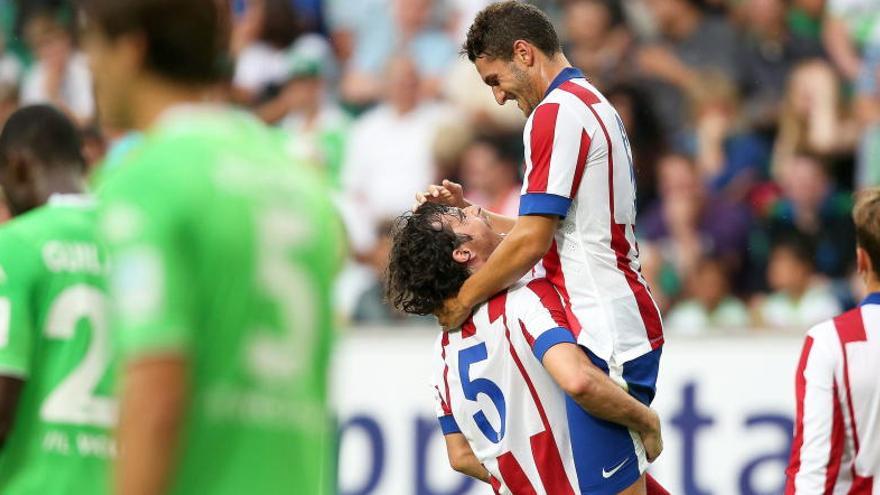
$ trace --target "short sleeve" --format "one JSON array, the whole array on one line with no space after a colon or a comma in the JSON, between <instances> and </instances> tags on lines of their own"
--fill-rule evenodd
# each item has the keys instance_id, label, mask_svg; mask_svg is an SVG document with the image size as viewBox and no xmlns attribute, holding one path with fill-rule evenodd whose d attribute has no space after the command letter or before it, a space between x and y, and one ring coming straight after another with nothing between
<instances>
[{"instance_id":1,"label":"short sleeve","mask_svg":"<svg viewBox=\"0 0 880 495\"><path fill-rule=\"evenodd\" d=\"M34 324L30 309L33 305L32 295L35 275L32 260L34 250L7 230L0 228L0 375L26 378L29 374L34 336Z\"/></svg>"},{"instance_id":2,"label":"short sleeve","mask_svg":"<svg viewBox=\"0 0 880 495\"><path fill-rule=\"evenodd\" d=\"M165 352L186 352L192 343L194 312L192 290L187 290L193 279L193 263L187 262L188 244L183 240L187 226L181 215L189 210L176 202L185 194L174 194L169 190L172 179L160 185L144 173L134 177L126 176L130 170L120 170L119 175L104 189L101 222L101 231L107 250L110 268L108 288L110 296L111 319L118 349L124 355Z\"/></svg>"},{"instance_id":3,"label":"short sleeve","mask_svg":"<svg viewBox=\"0 0 880 495\"><path fill-rule=\"evenodd\" d=\"M526 160L526 168L520 203L520 216L531 215L554 215L564 218L576 194L585 168L591 140L587 132L570 110L562 108L559 103L546 103L539 106L534 112L524 138L527 153Z\"/></svg>"},{"instance_id":4,"label":"short sleeve","mask_svg":"<svg viewBox=\"0 0 880 495\"><path fill-rule=\"evenodd\" d=\"M431 385L434 398L435 413L437 417L442 431L444 435L452 434L461 432L452 412L447 378L448 370L448 366L444 359L444 347L448 342L448 337L445 333L438 338L434 348L433 367L433 375L431 381Z\"/></svg>"},{"instance_id":5,"label":"short sleeve","mask_svg":"<svg viewBox=\"0 0 880 495\"><path fill-rule=\"evenodd\" d=\"M576 339L570 329L563 304L556 290L547 279L535 279L528 283L526 287L518 291L518 301L512 307L521 314L517 315L520 328L525 334L534 353L541 362L545 353L554 346L563 343L576 343Z\"/></svg>"}]
</instances>

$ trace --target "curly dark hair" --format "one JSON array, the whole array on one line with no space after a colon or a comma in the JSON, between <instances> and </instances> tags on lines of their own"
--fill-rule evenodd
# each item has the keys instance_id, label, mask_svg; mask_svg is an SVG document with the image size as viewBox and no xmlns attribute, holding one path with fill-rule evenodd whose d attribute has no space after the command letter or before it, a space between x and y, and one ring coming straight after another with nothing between
<instances>
[{"instance_id":1,"label":"curly dark hair","mask_svg":"<svg viewBox=\"0 0 880 495\"><path fill-rule=\"evenodd\" d=\"M432 314L442 306L444 300L456 294L470 274L465 264L456 262L452 256L453 251L463 243L470 240L469 236L456 234L450 227L442 222L442 215L461 215L461 210L431 203L425 203L414 212L405 214L397 218L392 233L392 246L386 276L385 296L388 302L395 308L406 313L422 315Z\"/></svg>"},{"instance_id":2,"label":"curly dark hair","mask_svg":"<svg viewBox=\"0 0 880 495\"><path fill-rule=\"evenodd\" d=\"M535 6L516 0L509 0L492 4L479 12L468 31L466 40L461 51L466 54L471 62L482 56L509 61L513 58L513 44L518 40L524 40L534 45L549 57L561 51L560 41L548 16Z\"/></svg>"}]
</instances>

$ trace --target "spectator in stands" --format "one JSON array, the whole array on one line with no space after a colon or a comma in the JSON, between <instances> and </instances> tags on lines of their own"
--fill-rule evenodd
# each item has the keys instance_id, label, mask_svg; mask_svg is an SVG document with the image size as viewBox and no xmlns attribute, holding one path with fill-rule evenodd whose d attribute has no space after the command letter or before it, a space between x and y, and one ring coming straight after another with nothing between
<instances>
[{"instance_id":1,"label":"spectator in stands","mask_svg":"<svg viewBox=\"0 0 880 495\"><path fill-rule=\"evenodd\" d=\"M811 39L817 41L821 41L823 19L825 12L825 6L826 0L790 0L787 15L787 24L791 32L801 37Z\"/></svg>"},{"instance_id":2,"label":"spectator in stands","mask_svg":"<svg viewBox=\"0 0 880 495\"><path fill-rule=\"evenodd\" d=\"M810 239L796 235L789 235L776 241L772 249L767 275L769 285L773 292L765 298L756 298L757 324L773 328L806 328L840 313L842 309L830 285L816 274L813 258L814 254Z\"/></svg>"},{"instance_id":3,"label":"spectator in stands","mask_svg":"<svg viewBox=\"0 0 880 495\"><path fill-rule=\"evenodd\" d=\"M0 28L0 90L10 88L17 90L21 77L23 69L21 62L15 54L11 50L7 50L6 40L6 34Z\"/></svg>"},{"instance_id":4,"label":"spectator in stands","mask_svg":"<svg viewBox=\"0 0 880 495\"><path fill-rule=\"evenodd\" d=\"M91 120L95 111L91 74L86 60L83 55L76 51L72 31L59 20L54 11L42 11L29 18L25 26L25 32L28 43L36 58L35 62L23 78L20 94L20 104L47 103L52 104L61 109L80 125L84 124Z\"/></svg>"},{"instance_id":5,"label":"spectator in stands","mask_svg":"<svg viewBox=\"0 0 880 495\"><path fill-rule=\"evenodd\" d=\"M781 174L780 168L791 162L790 158L795 154L802 151L822 155L832 155L852 151L857 137L857 129L844 111L837 78L832 67L823 61L817 59L800 64L791 74L780 115L778 134L774 145L772 171L774 177L778 179Z\"/></svg>"},{"instance_id":6,"label":"spectator in stands","mask_svg":"<svg viewBox=\"0 0 880 495\"><path fill-rule=\"evenodd\" d=\"M286 80L288 66L287 59L287 50L302 33L299 20L290 0L251 0L234 25L231 49L237 60L233 80L237 100L249 104L265 98L274 91Z\"/></svg>"},{"instance_id":7,"label":"spectator in stands","mask_svg":"<svg viewBox=\"0 0 880 495\"><path fill-rule=\"evenodd\" d=\"M780 104L783 99L785 85L790 73L797 64L807 59L822 56L822 50L820 41L791 32L786 23L786 0L744 0L739 7L742 13L744 33L739 62L741 72L739 82L742 88L745 118L750 127L763 130L775 128L779 116Z\"/></svg>"},{"instance_id":8,"label":"spectator in stands","mask_svg":"<svg viewBox=\"0 0 880 495\"><path fill-rule=\"evenodd\" d=\"M376 101L383 92L383 70L396 53L403 53L413 60L421 78L419 90L428 98L439 96L445 71L456 58L457 48L448 33L436 25L432 17L437 11L434 0L391 0L390 16L383 15L388 11L371 12L366 18L359 20L362 24L355 34L351 59L342 80L341 89L343 98L352 104L363 105Z\"/></svg>"},{"instance_id":9,"label":"spectator in stands","mask_svg":"<svg viewBox=\"0 0 880 495\"><path fill-rule=\"evenodd\" d=\"M880 44L880 9L874 0L827 0L827 11L824 19L823 34L825 46L834 64L847 80L852 81L859 77L864 61L864 50Z\"/></svg>"},{"instance_id":10,"label":"spectator in stands","mask_svg":"<svg viewBox=\"0 0 880 495\"><path fill-rule=\"evenodd\" d=\"M745 127L739 117L740 101L735 85L724 77L707 73L693 88L691 107L694 113L696 148L696 161L703 181L709 185L713 193L723 195L728 201L741 202L759 180L765 176L771 154L771 142Z\"/></svg>"},{"instance_id":11,"label":"spectator in stands","mask_svg":"<svg viewBox=\"0 0 880 495\"><path fill-rule=\"evenodd\" d=\"M730 25L722 18L705 14L703 0L647 0L661 35L661 39L640 49L636 61L642 73L649 81L648 85L657 109L668 132L675 134L680 133L686 126L686 114L685 93L699 80L701 71L718 72L734 82L739 80L737 57L738 43L737 35Z\"/></svg>"},{"instance_id":12,"label":"spectator in stands","mask_svg":"<svg viewBox=\"0 0 880 495\"><path fill-rule=\"evenodd\" d=\"M692 335L704 334L720 329L746 329L750 323L750 317L747 307L738 299L731 294L730 277L724 264L717 259L703 258L695 264L695 268L687 278L685 290L686 298L674 306L664 321L664 326L674 333Z\"/></svg>"},{"instance_id":13,"label":"spectator in stands","mask_svg":"<svg viewBox=\"0 0 880 495\"><path fill-rule=\"evenodd\" d=\"M838 189L829 175L827 162L818 156L802 153L789 158L780 180L781 195L771 204L761 220L760 227L753 237L752 256L762 256L760 245L772 245L775 239L796 235L809 240L815 251L814 264L820 273L833 278L841 278L847 276L854 260L852 247L855 241L854 229L850 216L853 201L849 192ZM764 264L757 260L754 266L759 267ZM759 236L767 236L761 241Z\"/></svg>"},{"instance_id":14,"label":"spectator in stands","mask_svg":"<svg viewBox=\"0 0 880 495\"><path fill-rule=\"evenodd\" d=\"M516 136L479 136L465 150L461 159L461 174L462 184L466 197L475 204L481 205L492 212L512 217L518 216L521 187L519 172L522 153L521 140Z\"/></svg>"},{"instance_id":15,"label":"spectator in stands","mask_svg":"<svg viewBox=\"0 0 880 495\"><path fill-rule=\"evenodd\" d=\"M342 173L342 183L345 202L354 214L348 225L355 251L364 256L374 249L376 227L387 219L391 219L411 206L413 195L435 180L435 169L431 153L431 145L438 127L449 118L448 109L443 105L425 100L420 92L420 78L414 61L401 55L391 61L386 75L387 87L383 103L363 115L352 126L347 146Z\"/></svg>"},{"instance_id":16,"label":"spectator in stands","mask_svg":"<svg viewBox=\"0 0 880 495\"><path fill-rule=\"evenodd\" d=\"M637 188L637 210L643 211L657 199L656 169L658 161L667 151L667 142L652 103L645 92L636 85L625 83L612 86L604 93L617 111L624 125L630 142L634 163Z\"/></svg>"},{"instance_id":17,"label":"spectator in stands","mask_svg":"<svg viewBox=\"0 0 880 495\"><path fill-rule=\"evenodd\" d=\"M678 154L670 154L661 159L658 170L659 188L659 200L641 216L637 232L642 237L643 271L661 308L668 308L674 298L680 294L683 281L687 279L695 268L696 262L707 256L717 258L733 273L743 267L750 221L748 211L740 205L730 203L720 198L711 197L701 180L695 163L691 158Z\"/></svg>"},{"instance_id":18,"label":"spectator in stands","mask_svg":"<svg viewBox=\"0 0 880 495\"><path fill-rule=\"evenodd\" d=\"M288 81L283 87L280 95L271 106L284 115L279 123L281 128L289 133L294 154L305 162L313 164L325 172L328 179L334 186L339 186L346 143L350 126L350 119L330 95L327 86L327 65L318 52L292 51L288 61Z\"/></svg>"},{"instance_id":19,"label":"spectator in stands","mask_svg":"<svg viewBox=\"0 0 880 495\"><path fill-rule=\"evenodd\" d=\"M635 48L633 36L627 27L622 6L617 0L565 0L563 14L566 41L563 50L572 65L582 70L589 78L591 82L601 90L607 89L611 84L628 79L632 68L627 59L632 56Z\"/></svg>"},{"instance_id":20,"label":"spectator in stands","mask_svg":"<svg viewBox=\"0 0 880 495\"><path fill-rule=\"evenodd\" d=\"M856 85L855 112L858 118L862 135L860 139L857 161L856 187L860 189L880 185L880 44L868 51L859 77Z\"/></svg>"}]
</instances>

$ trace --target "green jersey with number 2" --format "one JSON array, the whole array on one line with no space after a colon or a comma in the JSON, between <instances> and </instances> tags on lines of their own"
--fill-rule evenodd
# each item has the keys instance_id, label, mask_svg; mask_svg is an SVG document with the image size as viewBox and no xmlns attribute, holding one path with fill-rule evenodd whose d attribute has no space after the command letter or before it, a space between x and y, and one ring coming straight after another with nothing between
<instances>
[{"instance_id":1,"label":"green jersey with number 2","mask_svg":"<svg viewBox=\"0 0 880 495\"><path fill-rule=\"evenodd\" d=\"M111 430L116 420L117 402L112 398L113 378L109 335L105 317L105 263L97 241L97 213L92 201L82 196L53 196L47 205L31 211L0 227L0 375L19 377L25 381L10 435L0 450L0 493L5 495L32 494L58 495L76 493L105 494L109 485L107 467L115 452Z\"/></svg>"},{"instance_id":2,"label":"green jersey with number 2","mask_svg":"<svg viewBox=\"0 0 880 495\"><path fill-rule=\"evenodd\" d=\"M284 137L245 114L216 107L189 107L169 110L118 167L108 172L100 185L103 212L101 223L111 265L110 290L114 335L118 337L124 360L164 354L184 356L190 364L190 396L170 493L179 494L298 493L316 495L331 492L328 463L331 441L326 403L326 384L331 336L329 292L340 258L338 222L325 187L308 167L295 165L285 151Z\"/></svg>"}]
</instances>

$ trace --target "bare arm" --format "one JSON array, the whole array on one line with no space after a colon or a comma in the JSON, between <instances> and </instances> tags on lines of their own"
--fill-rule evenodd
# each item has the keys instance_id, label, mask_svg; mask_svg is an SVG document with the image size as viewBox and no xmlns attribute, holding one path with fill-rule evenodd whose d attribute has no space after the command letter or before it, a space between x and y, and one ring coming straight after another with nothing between
<instances>
[{"instance_id":1,"label":"bare arm","mask_svg":"<svg viewBox=\"0 0 880 495\"><path fill-rule=\"evenodd\" d=\"M424 192L420 192L416 194L416 201L413 207L413 211L424 202L432 202L460 208L466 208L474 204L463 197L462 185L444 179L440 185L432 185ZM484 209L489 221L491 227L495 232L506 234L512 230L517 220L516 218L502 215Z\"/></svg>"},{"instance_id":2,"label":"bare arm","mask_svg":"<svg viewBox=\"0 0 880 495\"><path fill-rule=\"evenodd\" d=\"M3 447L13 426L18 403L21 392L25 382L19 378L4 376L0 378L0 450Z\"/></svg>"},{"instance_id":3,"label":"bare arm","mask_svg":"<svg viewBox=\"0 0 880 495\"><path fill-rule=\"evenodd\" d=\"M460 433L452 433L444 436L450 465L456 471L484 482L488 483L491 475L488 471L477 458L467 441L464 435Z\"/></svg>"},{"instance_id":4,"label":"bare arm","mask_svg":"<svg viewBox=\"0 0 880 495\"><path fill-rule=\"evenodd\" d=\"M847 27L843 21L829 14L826 18L823 24L823 40L825 47L834 63L843 73L848 79L852 80L856 78L860 70L862 61L847 31Z\"/></svg>"},{"instance_id":5,"label":"bare arm","mask_svg":"<svg viewBox=\"0 0 880 495\"><path fill-rule=\"evenodd\" d=\"M552 244L555 232L559 223L559 218L551 215L533 215L519 217L512 229L489 258L481 269L468 278L456 297L449 299L438 317L442 325L447 328L458 327L467 317L473 307L519 280L523 276L546 254Z\"/></svg>"},{"instance_id":6,"label":"bare arm","mask_svg":"<svg viewBox=\"0 0 880 495\"><path fill-rule=\"evenodd\" d=\"M165 357L138 360L128 365L124 373L118 436L119 455L116 468L116 493L123 495L156 495L166 493L170 484L180 429L185 408L187 364L184 359L177 357Z\"/></svg>"},{"instance_id":7,"label":"bare arm","mask_svg":"<svg viewBox=\"0 0 880 495\"><path fill-rule=\"evenodd\" d=\"M585 410L596 417L622 425L642 435L650 462L659 456L662 447L659 417L655 412L634 398L591 362L585 353L576 343L561 343L552 347L544 354L542 362L545 368L557 384Z\"/></svg>"}]
</instances>

